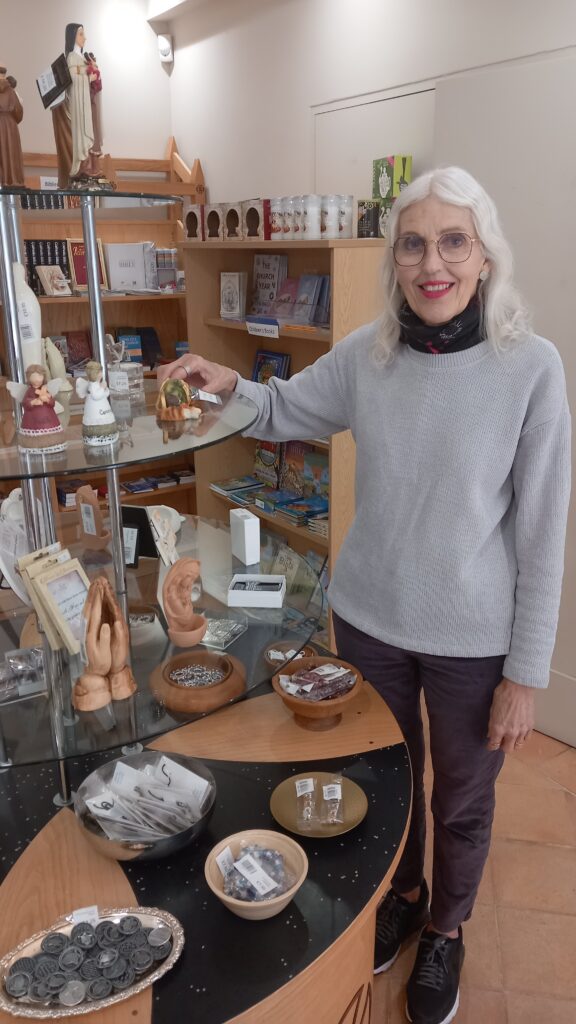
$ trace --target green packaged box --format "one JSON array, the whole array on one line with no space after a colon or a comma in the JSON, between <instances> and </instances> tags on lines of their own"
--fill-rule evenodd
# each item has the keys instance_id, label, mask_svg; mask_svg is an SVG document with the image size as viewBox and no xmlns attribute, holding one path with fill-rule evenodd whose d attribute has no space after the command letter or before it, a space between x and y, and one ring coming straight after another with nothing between
<instances>
[{"instance_id":1,"label":"green packaged box","mask_svg":"<svg viewBox=\"0 0 576 1024\"><path fill-rule=\"evenodd\" d=\"M390 199L397 198L403 188L410 183L412 176L412 155L394 155L373 160L373 199Z\"/></svg>"}]
</instances>

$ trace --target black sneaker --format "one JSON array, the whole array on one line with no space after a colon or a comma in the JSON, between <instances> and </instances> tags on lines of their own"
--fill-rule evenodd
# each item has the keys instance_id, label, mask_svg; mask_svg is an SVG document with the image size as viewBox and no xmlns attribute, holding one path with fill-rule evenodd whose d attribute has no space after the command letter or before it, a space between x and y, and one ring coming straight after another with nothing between
<instances>
[{"instance_id":1,"label":"black sneaker","mask_svg":"<svg viewBox=\"0 0 576 1024\"><path fill-rule=\"evenodd\" d=\"M456 1015L459 1004L459 981L465 952L462 936L462 931L460 927L458 937L453 939L448 938L435 932L423 931L420 938L415 964L407 985L406 1017L414 1024L448 1024Z\"/></svg>"},{"instance_id":2,"label":"black sneaker","mask_svg":"<svg viewBox=\"0 0 576 1024\"><path fill-rule=\"evenodd\" d=\"M391 889L387 894L376 915L376 927L374 973L378 974L389 969L397 958L403 942L411 935L420 930L429 918L429 893L426 881L423 881L420 896L416 903L411 903Z\"/></svg>"}]
</instances>

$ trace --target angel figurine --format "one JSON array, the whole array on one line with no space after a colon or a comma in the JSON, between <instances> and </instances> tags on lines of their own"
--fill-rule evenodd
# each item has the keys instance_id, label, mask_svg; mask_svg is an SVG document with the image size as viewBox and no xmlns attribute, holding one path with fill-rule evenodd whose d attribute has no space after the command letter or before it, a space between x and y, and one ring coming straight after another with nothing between
<instances>
[{"instance_id":1,"label":"angel figurine","mask_svg":"<svg viewBox=\"0 0 576 1024\"><path fill-rule=\"evenodd\" d=\"M17 437L18 446L24 451L35 453L62 452L66 447L63 429L56 413L56 402L55 397L66 382L59 378L48 380L48 372L41 364L30 364L26 370L26 384L8 381L6 386L13 399L23 406L23 414Z\"/></svg>"},{"instance_id":2,"label":"angel figurine","mask_svg":"<svg viewBox=\"0 0 576 1024\"><path fill-rule=\"evenodd\" d=\"M83 440L86 445L98 447L115 443L119 437L118 427L109 400L109 389L103 377L102 365L98 362L93 360L87 363L85 369L86 377L77 378L76 389L79 397L85 400L82 427Z\"/></svg>"}]
</instances>

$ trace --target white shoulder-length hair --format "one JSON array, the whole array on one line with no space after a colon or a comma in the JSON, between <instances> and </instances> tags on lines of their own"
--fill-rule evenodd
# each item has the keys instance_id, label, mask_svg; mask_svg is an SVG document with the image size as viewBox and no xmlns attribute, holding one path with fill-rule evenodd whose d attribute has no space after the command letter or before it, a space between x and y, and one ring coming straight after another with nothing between
<instances>
[{"instance_id":1,"label":"white shoulder-length hair","mask_svg":"<svg viewBox=\"0 0 576 1024\"><path fill-rule=\"evenodd\" d=\"M400 334L399 313L405 299L398 285L392 247L398 236L400 215L406 208L432 195L444 202L468 209L473 217L476 234L490 263L490 271L485 281L479 281L478 292L481 308L481 334L499 351L527 337L531 330L530 317L513 282L513 259L511 249L503 234L495 204L485 190L471 174L458 167L438 168L421 175L403 190L393 204L388 223L387 242L383 271L384 307L378 334L378 352L388 362L399 342Z\"/></svg>"}]
</instances>

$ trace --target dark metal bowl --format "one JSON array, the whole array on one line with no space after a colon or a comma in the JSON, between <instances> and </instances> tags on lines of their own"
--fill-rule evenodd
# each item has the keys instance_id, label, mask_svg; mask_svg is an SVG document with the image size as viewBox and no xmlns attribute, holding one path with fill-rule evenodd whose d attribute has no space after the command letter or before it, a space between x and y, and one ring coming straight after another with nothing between
<instances>
[{"instance_id":1,"label":"dark metal bowl","mask_svg":"<svg viewBox=\"0 0 576 1024\"><path fill-rule=\"evenodd\" d=\"M85 803L88 788L93 789L94 781L100 781L103 789L110 783L118 762L125 763L136 769L142 769L148 765L154 765L165 753L161 751L146 750L140 753L128 755L108 762L97 769L85 779L74 796L74 808L77 820L88 842L104 856L120 861L129 860L143 861L164 858L176 853L188 846L204 831L212 814L216 798L216 785L213 775L200 760L171 752L165 755L208 781L211 787L203 816L189 828L179 833L154 841L137 842L111 840L105 833Z\"/></svg>"}]
</instances>

